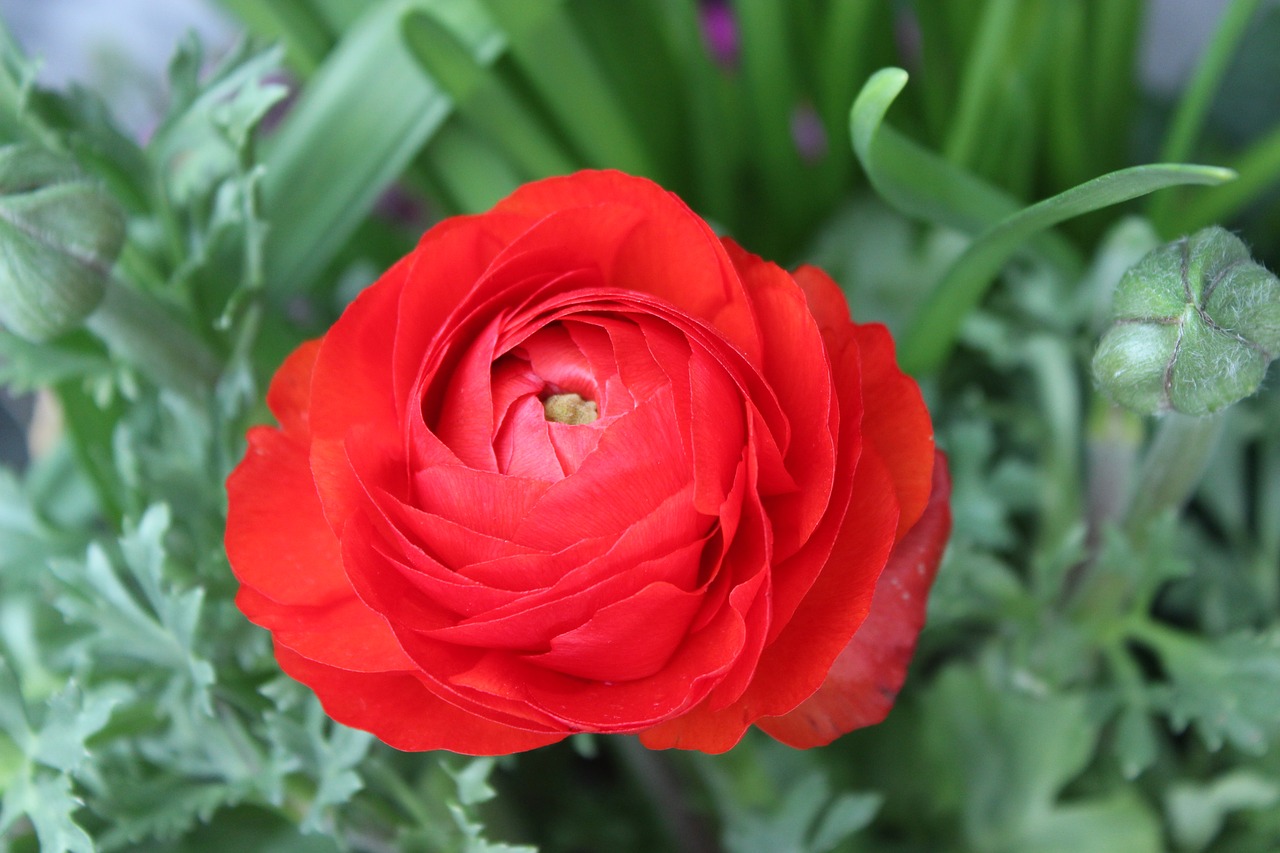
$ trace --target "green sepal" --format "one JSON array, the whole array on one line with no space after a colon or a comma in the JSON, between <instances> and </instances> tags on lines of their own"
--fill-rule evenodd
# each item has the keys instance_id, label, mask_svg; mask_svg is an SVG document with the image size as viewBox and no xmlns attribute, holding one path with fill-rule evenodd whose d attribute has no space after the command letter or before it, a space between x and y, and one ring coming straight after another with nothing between
<instances>
[{"instance_id":1,"label":"green sepal","mask_svg":"<svg viewBox=\"0 0 1280 853\"><path fill-rule=\"evenodd\" d=\"M126 218L115 200L80 173L68 161L33 146L11 145L0 148L0 323L29 341L45 341L77 327L101 302L110 274L125 239Z\"/></svg>"},{"instance_id":2,"label":"green sepal","mask_svg":"<svg viewBox=\"0 0 1280 853\"><path fill-rule=\"evenodd\" d=\"M1092 363L1097 384L1118 403L1145 414L1173 411L1191 415L1208 415L1254 393L1265 376L1266 368L1280 350L1280 280L1250 259L1249 251L1238 238L1216 225L1154 250L1125 274L1115 292L1111 326L1102 338Z\"/></svg>"}]
</instances>

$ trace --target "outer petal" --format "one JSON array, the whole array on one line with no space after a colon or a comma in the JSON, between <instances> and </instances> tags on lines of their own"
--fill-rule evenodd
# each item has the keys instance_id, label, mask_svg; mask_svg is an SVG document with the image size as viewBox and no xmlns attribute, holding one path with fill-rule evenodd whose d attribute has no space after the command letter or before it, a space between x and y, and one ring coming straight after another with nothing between
<instances>
[{"instance_id":1,"label":"outer petal","mask_svg":"<svg viewBox=\"0 0 1280 853\"><path fill-rule=\"evenodd\" d=\"M896 536L899 540L920 518L935 488L932 475L935 457L932 424L917 384L897 367L893 342L886 328L878 323L854 326L863 365L864 436L889 467L901 512Z\"/></svg>"},{"instance_id":2,"label":"outer petal","mask_svg":"<svg viewBox=\"0 0 1280 853\"><path fill-rule=\"evenodd\" d=\"M933 434L930 418L916 383L898 368L892 339L885 327L879 324L858 325L851 322L847 303L838 285L822 270L812 266L800 266L792 275L802 289L825 338L832 343L852 335L857 340L862 359L864 412L863 429L866 439L873 444L890 469L901 510L896 538L901 538L920 516L930 495L933 454Z\"/></svg>"},{"instance_id":3,"label":"outer petal","mask_svg":"<svg viewBox=\"0 0 1280 853\"><path fill-rule=\"evenodd\" d=\"M835 662L826 681L815 694L786 715L759 720L759 727L780 741L798 748L821 746L854 729L878 723L887 715L904 681L920 629L924 625L927 598L950 531L951 520L949 504L950 482L945 459L940 452L932 471L933 488L925 513L896 546L878 583L868 617Z\"/></svg>"},{"instance_id":4,"label":"outer petal","mask_svg":"<svg viewBox=\"0 0 1280 853\"><path fill-rule=\"evenodd\" d=\"M440 699L410 672L354 673L318 664L282 647L277 647L276 655L284 672L315 690L328 714L338 722L370 732L397 749L415 751L441 749L472 755L495 755L526 751L562 740L567 734L550 734L526 731L486 720Z\"/></svg>"}]
</instances>

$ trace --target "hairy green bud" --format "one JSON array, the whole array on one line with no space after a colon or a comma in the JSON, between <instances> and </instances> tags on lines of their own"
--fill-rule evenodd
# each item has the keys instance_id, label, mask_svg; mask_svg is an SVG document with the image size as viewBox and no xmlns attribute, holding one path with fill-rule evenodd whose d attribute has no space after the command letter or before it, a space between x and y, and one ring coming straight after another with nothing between
<instances>
[{"instance_id":1,"label":"hairy green bud","mask_svg":"<svg viewBox=\"0 0 1280 853\"><path fill-rule=\"evenodd\" d=\"M67 161L41 149L24 145L0 146L0 323L17 334L32 341L46 340L78 326L101 302L110 273L124 241L126 221L123 213L114 200Z\"/></svg>"},{"instance_id":2,"label":"hairy green bud","mask_svg":"<svg viewBox=\"0 0 1280 853\"><path fill-rule=\"evenodd\" d=\"M1280 353L1280 279L1253 261L1243 241L1216 225L1153 250L1123 276L1115 292L1111 325L1101 340L1093 360L1094 376L1099 386L1118 403L1144 414L1174 411L1191 415L1209 415L1256 392L1271 361Z\"/></svg>"}]
</instances>

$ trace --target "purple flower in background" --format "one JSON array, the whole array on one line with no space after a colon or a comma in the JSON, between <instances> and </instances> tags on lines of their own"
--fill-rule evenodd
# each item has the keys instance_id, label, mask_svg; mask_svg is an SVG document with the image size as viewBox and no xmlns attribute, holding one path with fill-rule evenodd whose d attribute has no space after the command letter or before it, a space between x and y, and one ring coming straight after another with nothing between
<instances>
[{"instance_id":1,"label":"purple flower in background","mask_svg":"<svg viewBox=\"0 0 1280 853\"><path fill-rule=\"evenodd\" d=\"M736 68L740 50L740 39L736 18L727 0L704 0L701 5L701 22L704 41L715 62L725 68Z\"/></svg>"},{"instance_id":2,"label":"purple flower in background","mask_svg":"<svg viewBox=\"0 0 1280 853\"><path fill-rule=\"evenodd\" d=\"M792 114L791 131L793 140L802 160L807 163L813 163L821 159L826 155L828 148L827 134L820 118L813 106L806 101L798 104Z\"/></svg>"}]
</instances>

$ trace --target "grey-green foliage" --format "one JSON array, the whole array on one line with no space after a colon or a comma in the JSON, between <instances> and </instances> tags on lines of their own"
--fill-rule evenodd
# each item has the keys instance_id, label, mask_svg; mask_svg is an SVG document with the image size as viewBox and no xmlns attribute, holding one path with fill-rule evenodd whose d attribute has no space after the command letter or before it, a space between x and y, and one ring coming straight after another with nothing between
<instances>
[{"instance_id":1,"label":"grey-green foliage","mask_svg":"<svg viewBox=\"0 0 1280 853\"><path fill-rule=\"evenodd\" d=\"M1192 415L1207 415L1256 392L1269 364L1280 351L1280 280L1256 263L1241 240L1220 227L1214 226L1155 249L1125 274L1115 292L1111 326L1101 340L1092 364L1097 383L1118 402L1143 413L1174 411Z\"/></svg>"}]
</instances>

